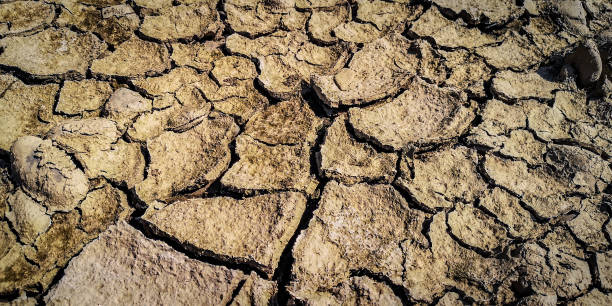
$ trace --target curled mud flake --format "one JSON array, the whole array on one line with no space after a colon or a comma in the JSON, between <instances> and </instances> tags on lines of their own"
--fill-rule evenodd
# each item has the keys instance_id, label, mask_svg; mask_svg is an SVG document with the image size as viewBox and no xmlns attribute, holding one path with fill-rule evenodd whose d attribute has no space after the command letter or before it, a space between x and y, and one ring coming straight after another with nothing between
<instances>
[{"instance_id":1,"label":"curled mud flake","mask_svg":"<svg viewBox=\"0 0 612 306\"><path fill-rule=\"evenodd\" d=\"M397 63L405 63L416 62L416 58L411 57L408 51L410 44L406 39L398 35L384 37L367 44L364 48L354 54L347 68L340 69L335 75L329 75L313 76L312 84L319 97L328 105L333 107L358 105L367 103L393 95L400 91L409 80L410 70L397 65ZM377 58L377 62L372 62L371 58Z\"/></svg>"},{"instance_id":2,"label":"curled mud flake","mask_svg":"<svg viewBox=\"0 0 612 306\"><path fill-rule=\"evenodd\" d=\"M476 104L472 101L465 101L455 92L430 85L419 79L414 78L408 83L404 92L390 101L377 104L362 109L352 108L349 112L349 122L358 136L387 149L399 150L409 146L424 146L437 143L442 143L459 136L465 132L475 115Z\"/></svg>"},{"instance_id":3,"label":"curled mud flake","mask_svg":"<svg viewBox=\"0 0 612 306\"><path fill-rule=\"evenodd\" d=\"M79 169L65 152L52 145L51 141L31 136L26 136L17 140L11 149L12 170L28 193L34 198L42 203L50 211L68 211L75 207L85 196L89 189L89 182L83 171Z\"/></svg>"},{"instance_id":4,"label":"curled mud flake","mask_svg":"<svg viewBox=\"0 0 612 306\"><path fill-rule=\"evenodd\" d=\"M575 67L578 73L581 84L587 86L599 80L602 75L603 67L602 59L597 44L592 40L588 40L576 48L572 53L567 56L566 61L568 63Z\"/></svg>"}]
</instances>

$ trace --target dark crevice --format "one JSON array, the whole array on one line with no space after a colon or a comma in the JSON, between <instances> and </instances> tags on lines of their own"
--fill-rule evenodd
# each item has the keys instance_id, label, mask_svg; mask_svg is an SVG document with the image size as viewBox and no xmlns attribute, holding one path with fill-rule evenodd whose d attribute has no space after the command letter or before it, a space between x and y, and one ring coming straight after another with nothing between
<instances>
[{"instance_id":1,"label":"dark crevice","mask_svg":"<svg viewBox=\"0 0 612 306\"><path fill-rule=\"evenodd\" d=\"M308 199L306 209L302 215L298 226L292 237L290 239L282 252L278 266L271 279L276 280L278 287L277 300L280 305L288 305L293 298L288 291L288 288L292 279L292 270L295 259L292 252L296 241L300 234L307 228L314 216L314 212L318 207L319 203L319 199ZM320 190L324 188L325 182L319 184L318 189Z\"/></svg>"},{"instance_id":2,"label":"dark crevice","mask_svg":"<svg viewBox=\"0 0 612 306\"><path fill-rule=\"evenodd\" d=\"M271 273L270 268L267 267L250 260L242 258L235 258L228 256L216 254L208 250L204 250L197 247L188 242L182 242L160 230L154 225L141 218L131 218L129 224L143 233L147 238L163 242L170 246L176 251L182 253L188 257L197 260L216 266L221 266L235 270L239 270L247 275L254 271L260 277L264 279L268 279L268 273Z\"/></svg>"},{"instance_id":3,"label":"dark crevice","mask_svg":"<svg viewBox=\"0 0 612 306\"><path fill-rule=\"evenodd\" d=\"M68 267L71 260L79 256L85 247L91 243L91 242L96 240L96 238L90 240L75 254L68 260L64 266L55 266L60 269L58 271L49 284L46 290L43 291L41 285L39 290L37 290L40 294L36 296L37 304L40 305L46 305L44 298L49 292L53 288L56 286L63 277L65 273L65 269Z\"/></svg>"},{"instance_id":4,"label":"dark crevice","mask_svg":"<svg viewBox=\"0 0 612 306\"><path fill-rule=\"evenodd\" d=\"M381 273L375 273L370 271L366 269L359 269L357 270L353 270L349 273L351 277L367 277L373 280L384 284L390 288L393 292L400 300L403 306L409 305L413 305L414 303L409 297L408 290L404 287L393 283L389 277Z\"/></svg>"},{"instance_id":5,"label":"dark crevice","mask_svg":"<svg viewBox=\"0 0 612 306\"><path fill-rule=\"evenodd\" d=\"M233 305L232 304L233 302L240 292L246 281L245 279L244 279L240 281L236 287L232 292L231 298L226 305L227 306Z\"/></svg>"},{"instance_id":6,"label":"dark crevice","mask_svg":"<svg viewBox=\"0 0 612 306\"><path fill-rule=\"evenodd\" d=\"M10 74L14 77L18 79L22 82L27 85L38 85L57 84L61 80L75 80L82 79L81 75L75 72L61 75L41 76L30 74L16 67L4 65L0 64L0 73Z\"/></svg>"},{"instance_id":7,"label":"dark crevice","mask_svg":"<svg viewBox=\"0 0 612 306\"><path fill-rule=\"evenodd\" d=\"M437 213L437 210L435 210L426 206L418 201L410 192L396 182L393 182L392 185L396 191L398 191L403 198L407 201L409 208L419 210L427 214L433 214Z\"/></svg>"}]
</instances>

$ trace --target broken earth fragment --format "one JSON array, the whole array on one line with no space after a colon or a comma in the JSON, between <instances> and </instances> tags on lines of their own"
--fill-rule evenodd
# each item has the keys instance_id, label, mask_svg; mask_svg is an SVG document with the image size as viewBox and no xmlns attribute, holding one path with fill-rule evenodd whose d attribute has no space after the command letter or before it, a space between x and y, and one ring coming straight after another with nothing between
<instances>
[{"instance_id":1,"label":"broken earth fragment","mask_svg":"<svg viewBox=\"0 0 612 306\"><path fill-rule=\"evenodd\" d=\"M84 80L82 81L66 81L61 89L58 103L55 108L57 112L69 115L78 115L87 112L94 111L100 109L112 93L112 89L108 83L92 80Z\"/></svg>"},{"instance_id":2,"label":"broken earth fragment","mask_svg":"<svg viewBox=\"0 0 612 306\"><path fill-rule=\"evenodd\" d=\"M554 98L553 90L560 89L562 85L550 80L552 76L546 70L542 70L535 72L519 73L508 70L504 71L498 72L493 80L492 87L493 92L506 100L525 99L536 97L544 99L550 99Z\"/></svg>"},{"instance_id":3,"label":"broken earth fragment","mask_svg":"<svg viewBox=\"0 0 612 306\"><path fill-rule=\"evenodd\" d=\"M319 205L307 229L300 234L293 249L294 265L292 270L293 276L289 289L290 293L299 299L316 300L322 291L330 291L339 283L350 278L350 271L363 269L376 273L381 273L396 283L401 282L403 267L403 254L399 243L404 240L426 243L425 237L421 235L422 225L425 217L422 212L410 209L407 203L398 192L388 185L378 185L358 184L351 186L345 186L331 180L325 187Z\"/></svg>"},{"instance_id":4,"label":"broken earth fragment","mask_svg":"<svg viewBox=\"0 0 612 306\"><path fill-rule=\"evenodd\" d=\"M310 172L310 145L304 142L293 145L268 145L258 141L247 135L239 135L236 140L236 152L239 159L222 177L221 184L232 189L243 191L251 191L264 190L281 191L290 190L301 191L312 195L318 183Z\"/></svg>"},{"instance_id":5,"label":"broken earth fragment","mask_svg":"<svg viewBox=\"0 0 612 306\"><path fill-rule=\"evenodd\" d=\"M80 227L87 233L91 235L96 235L105 230L119 219L126 219L130 211L128 207L126 194L106 184L104 186L89 193L79 206L81 213Z\"/></svg>"},{"instance_id":6,"label":"broken earth fragment","mask_svg":"<svg viewBox=\"0 0 612 306\"><path fill-rule=\"evenodd\" d=\"M384 153L378 152L369 144L357 141L347 130L347 115L340 115L335 120L333 124L327 129L325 139L318 154L319 171L327 178L338 180L346 184L352 184L360 182L385 182L389 183L395 177L396 171L397 154L389 153Z\"/></svg>"},{"instance_id":7,"label":"broken earth fragment","mask_svg":"<svg viewBox=\"0 0 612 306\"><path fill-rule=\"evenodd\" d=\"M324 292L318 292L313 296L306 299L306 303L313 304L338 305L390 305L402 305L401 301L395 294L391 288L385 284L365 276L355 276Z\"/></svg>"},{"instance_id":8,"label":"broken earth fragment","mask_svg":"<svg viewBox=\"0 0 612 306\"><path fill-rule=\"evenodd\" d=\"M240 306L244 305L260 306L272 305L276 302L278 290L277 283L272 281L263 279L254 272L251 272L240 290L232 301L231 306Z\"/></svg>"},{"instance_id":9,"label":"broken earth fragment","mask_svg":"<svg viewBox=\"0 0 612 306\"><path fill-rule=\"evenodd\" d=\"M571 186L567 179L556 176L544 167L529 168L525 162L503 159L493 155L488 155L485 160L484 165L484 169L489 177L497 184L512 191L522 197L522 199L540 218L552 218L568 212L573 209L579 207L579 199L571 195Z\"/></svg>"},{"instance_id":10,"label":"broken earth fragment","mask_svg":"<svg viewBox=\"0 0 612 306\"><path fill-rule=\"evenodd\" d=\"M0 97L0 129L2 132L0 135L0 150L10 151L11 146L19 137L27 135L44 133L46 128L46 123L39 120L39 115L51 112L59 86L57 84L37 85L27 85L16 78L8 75L0 75L0 87L3 93Z\"/></svg>"},{"instance_id":11,"label":"broken earth fragment","mask_svg":"<svg viewBox=\"0 0 612 306\"><path fill-rule=\"evenodd\" d=\"M45 232L50 225L51 221L50 217L46 213L46 209L19 189L15 194L9 196L7 200L10 210L6 213L6 217L14 226L16 231L19 235L19 239L23 242L27 244L33 243L40 233Z\"/></svg>"},{"instance_id":12,"label":"broken earth fragment","mask_svg":"<svg viewBox=\"0 0 612 306\"><path fill-rule=\"evenodd\" d=\"M510 242L506 234L506 229L502 226L496 223L494 219L482 211L470 205L456 204L455 209L448 214L448 223L451 233L464 243L490 253L501 253L508 243Z\"/></svg>"},{"instance_id":13,"label":"broken earth fragment","mask_svg":"<svg viewBox=\"0 0 612 306\"><path fill-rule=\"evenodd\" d=\"M218 48L217 44L210 42L202 44L192 44L172 43L172 52L171 59L179 66L188 66L207 72L213 69L212 62L217 59L223 56L223 54Z\"/></svg>"},{"instance_id":14,"label":"broken earth fragment","mask_svg":"<svg viewBox=\"0 0 612 306\"><path fill-rule=\"evenodd\" d=\"M242 272L232 270L219 266L214 266L189 258L160 242L147 239L144 235L124 222L119 222L101 235L99 239L89 245L76 257L72 260L66 269L64 277L43 298L48 305L56 305L76 303L98 304L103 303L130 304L134 303L157 304L179 303L186 304L196 301L213 304L224 304L229 302L233 291L244 277ZM92 265L92 261L98 264Z\"/></svg>"},{"instance_id":15,"label":"broken earth fragment","mask_svg":"<svg viewBox=\"0 0 612 306\"><path fill-rule=\"evenodd\" d=\"M12 34L17 34L34 30L49 23L53 20L54 14L53 6L47 3L34 1L14 1L16 2L11 2L0 4L0 35L4 36Z\"/></svg>"},{"instance_id":16,"label":"broken earth fragment","mask_svg":"<svg viewBox=\"0 0 612 306\"><path fill-rule=\"evenodd\" d=\"M33 198L43 203L51 212L58 211L68 211L75 207L85 196L89 189L88 179L82 171L78 169L69 156L63 151L52 145L51 141L31 136L26 136L17 140L11 149L11 160L13 172Z\"/></svg>"},{"instance_id":17,"label":"broken earth fragment","mask_svg":"<svg viewBox=\"0 0 612 306\"><path fill-rule=\"evenodd\" d=\"M130 39L118 45L112 53L108 53L98 59L93 61L91 67L91 71L95 74L113 76L119 76L134 77L160 73L170 68L170 62L169 53L167 49L164 45L142 40L133 35Z\"/></svg>"},{"instance_id":18,"label":"broken earth fragment","mask_svg":"<svg viewBox=\"0 0 612 306\"><path fill-rule=\"evenodd\" d=\"M32 35L24 37L7 37L0 40L0 47L3 51L0 55L0 64L17 68L34 75L42 77L71 73L79 75L85 75L90 63L106 50L106 46L94 35L77 33L65 28L56 29L50 28Z\"/></svg>"},{"instance_id":19,"label":"broken earth fragment","mask_svg":"<svg viewBox=\"0 0 612 306\"><path fill-rule=\"evenodd\" d=\"M116 122L120 131L125 131L134 119L141 113L149 111L152 109L152 101L143 97L137 92L124 88L120 88L114 92L105 106L105 114L107 118Z\"/></svg>"},{"instance_id":20,"label":"broken earth fragment","mask_svg":"<svg viewBox=\"0 0 612 306\"><path fill-rule=\"evenodd\" d=\"M462 0L458 1L454 0L433 0L434 3L448 12L458 15L465 13L470 22L477 23L483 21L487 23L503 23L512 18L515 18L521 15L524 9L517 4L519 2L512 0Z\"/></svg>"},{"instance_id":21,"label":"broken earth fragment","mask_svg":"<svg viewBox=\"0 0 612 306\"><path fill-rule=\"evenodd\" d=\"M306 206L306 199L301 193L289 192L251 197L240 200L224 197L200 199L192 199L173 203L158 210L150 209L142 218L162 235L171 237L184 244L190 245L205 253L212 252L212 256L239 263L246 263L261 269L270 275L274 273L285 245L294 233Z\"/></svg>"},{"instance_id":22,"label":"broken earth fragment","mask_svg":"<svg viewBox=\"0 0 612 306\"><path fill-rule=\"evenodd\" d=\"M218 13L210 1L211 6L205 1L200 4L170 6L159 9L155 16L145 16L140 31L145 35L152 38L163 41L176 41L174 40L196 37L208 37L212 36L219 30L221 26Z\"/></svg>"},{"instance_id":23,"label":"broken earth fragment","mask_svg":"<svg viewBox=\"0 0 612 306\"><path fill-rule=\"evenodd\" d=\"M476 104L472 101L467 102L455 92L439 88L434 85L430 85L419 79L414 79L408 83L405 92L390 101L377 104L362 109L352 108L349 112L349 122L354 129L357 136L387 149L399 150L410 145L419 146L443 142L463 134L475 116Z\"/></svg>"},{"instance_id":24,"label":"broken earth fragment","mask_svg":"<svg viewBox=\"0 0 612 306\"><path fill-rule=\"evenodd\" d=\"M348 68L343 68L334 75L325 75L313 76L312 84L318 96L328 105L333 107L359 105L387 97L399 92L409 80L409 76L412 72L408 67L416 59L407 52L411 44L403 37L398 34L378 39L367 44L360 50L354 54L348 65ZM377 62L372 62L371 58L376 58Z\"/></svg>"},{"instance_id":25,"label":"broken earth fragment","mask_svg":"<svg viewBox=\"0 0 612 306\"><path fill-rule=\"evenodd\" d=\"M417 21L413 22L410 30L420 37L432 37L437 44L443 46L453 48L459 47L472 48L494 43L497 41L495 37L489 34L481 33L478 28L468 28L457 21L454 22L446 18L440 13L436 7L432 7L420 17Z\"/></svg>"},{"instance_id":26,"label":"broken earth fragment","mask_svg":"<svg viewBox=\"0 0 612 306\"><path fill-rule=\"evenodd\" d=\"M139 198L146 203L155 200L166 200L177 193L206 187L221 175L227 168L231 158L228 146L238 132L238 127L229 116L215 114L194 127L184 132L167 131L158 136L147 141L147 149L150 156L150 162L147 172L147 176L144 181L136 185L136 192Z\"/></svg>"},{"instance_id":27,"label":"broken earth fragment","mask_svg":"<svg viewBox=\"0 0 612 306\"><path fill-rule=\"evenodd\" d=\"M486 190L487 185L477 172L478 156L475 150L462 147L457 147L417 155L411 160L412 166L412 172L408 171L405 164L401 167L402 171L397 181L399 187L410 192L418 202L431 209L442 207L453 207L457 201L473 202ZM402 159L403 164L409 161Z\"/></svg>"},{"instance_id":28,"label":"broken earth fragment","mask_svg":"<svg viewBox=\"0 0 612 306\"><path fill-rule=\"evenodd\" d=\"M310 108L306 102L299 99L280 102L254 114L246 124L244 133L259 141L272 145L281 144L285 144L289 145L298 144L305 141L310 143L314 143L318 131L322 125L322 119L318 118Z\"/></svg>"}]
</instances>

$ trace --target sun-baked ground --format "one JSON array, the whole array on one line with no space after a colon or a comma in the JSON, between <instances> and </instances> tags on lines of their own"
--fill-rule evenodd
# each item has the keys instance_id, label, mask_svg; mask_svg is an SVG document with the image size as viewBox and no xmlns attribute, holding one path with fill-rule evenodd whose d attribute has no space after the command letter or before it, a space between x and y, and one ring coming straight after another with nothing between
<instances>
[{"instance_id":1,"label":"sun-baked ground","mask_svg":"<svg viewBox=\"0 0 612 306\"><path fill-rule=\"evenodd\" d=\"M0 3L0 300L14 305L175 304L202 305L267 305L271 304L352 305L439 304L612 305L612 4L606 0L394 0L76 0L8 1Z\"/></svg>"}]
</instances>

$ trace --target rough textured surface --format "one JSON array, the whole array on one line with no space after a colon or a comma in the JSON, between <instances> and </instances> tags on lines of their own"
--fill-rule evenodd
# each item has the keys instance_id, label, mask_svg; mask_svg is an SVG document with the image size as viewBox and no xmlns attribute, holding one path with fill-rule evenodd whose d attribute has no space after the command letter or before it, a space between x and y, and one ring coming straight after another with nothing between
<instances>
[{"instance_id":1,"label":"rough textured surface","mask_svg":"<svg viewBox=\"0 0 612 306\"><path fill-rule=\"evenodd\" d=\"M214 9L213 2L206 3L206 0L203 4L183 5L164 7L158 10L156 16L145 16L140 29L143 34L152 38L164 41L185 38L212 36L220 27L218 14Z\"/></svg>"},{"instance_id":2,"label":"rough textured surface","mask_svg":"<svg viewBox=\"0 0 612 306\"><path fill-rule=\"evenodd\" d=\"M310 173L310 147L306 142L293 145L277 145L273 146L262 143L249 136L240 135L236 140L236 153L240 159L222 176L221 183L230 188L237 190L295 190L313 193L318 183Z\"/></svg>"},{"instance_id":3,"label":"rough textured surface","mask_svg":"<svg viewBox=\"0 0 612 306\"><path fill-rule=\"evenodd\" d=\"M0 56L0 64L15 67L33 75L44 76L59 74L74 73L84 75L93 59L97 58L106 48L104 44L94 34L81 34L65 29L56 30L54 29L48 29L28 37L8 37L0 40L0 47L4 50Z\"/></svg>"},{"instance_id":4,"label":"rough textured surface","mask_svg":"<svg viewBox=\"0 0 612 306\"><path fill-rule=\"evenodd\" d=\"M231 118L222 115L218 115L201 122L196 126L184 132L167 131L147 142L146 147L151 160L147 170L147 178L136 186L136 191L141 200L146 202L158 199L165 200L179 192L193 190L206 186L218 178L228 167L230 160L230 152L228 146L238 132L238 128Z\"/></svg>"},{"instance_id":5,"label":"rough textured surface","mask_svg":"<svg viewBox=\"0 0 612 306\"><path fill-rule=\"evenodd\" d=\"M98 74L120 76L138 76L150 74L160 73L169 68L170 68L170 62L168 50L165 46L138 39L136 36L132 36L130 39L118 45L114 51L94 61L91 66L91 71Z\"/></svg>"},{"instance_id":6,"label":"rough textured surface","mask_svg":"<svg viewBox=\"0 0 612 306\"><path fill-rule=\"evenodd\" d=\"M370 145L356 140L354 136L349 133L347 129L347 116L342 115L336 118L333 124L327 129L325 139L318 154L318 162L320 170L323 176L333 179L339 180L347 184L352 184L363 181L370 182L389 182L394 178L396 171L397 156L392 153L379 153Z\"/></svg>"},{"instance_id":7,"label":"rough textured surface","mask_svg":"<svg viewBox=\"0 0 612 306\"><path fill-rule=\"evenodd\" d=\"M399 150L410 145L417 146L443 142L460 135L465 131L475 116L474 112L475 104L471 101L464 101L453 92L444 90L427 84L421 80L415 79L410 84L405 91L396 98L388 102L374 105L363 109L354 108L349 111L349 121L357 135L385 148Z\"/></svg>"},{"instance_id":8,"label":"rough textured surface","mask_svg":"<svg viewBox=\"0 0 612 306\"><path fill-rule=\"evenodd\" d=\"M60 97L54 111L68 115L76 115L97 110L103 105L113 92L109 84L105 82L101 82L93 80L85 80L80 82L70 81L65 82L60 93Z\"/></svg>"},{"instance_id":9,"label":"rough textured surface","mask_svg":"<svg viewBox=\"0 0 612 306\"><path fill-rule=\"evenodd\" d=\"M420 234L425 215L419 211L410 209L400 194L388 185L375 185L359 184L348 187L333 181L326 185L318 208L306 231L299 236L293 249L294 264L293 271L295 280L290 289L298 298L305 299L317 298L317 291L328 290L349 277L350 270L366 269L375 273L382 273L393 280L401 280L403 256L399 243L404 240L416 240L426 244L426 238Z\"/></svg>"},{"instance_id":10,"label":"rough textured surface","mask_svg":"<svg viewBox=\"0 0 612 306\"><path fill-rule=\"evenodd\" d=\"M94 242L90 244L75 258L70 262L61 281L43 298L48 305L57 305L75 303L102 304L122 304L126 303L159 304L175 303L192 304L196 301L213 304L222 304L230 301L232 292L244 275L240 272L199 262L175 251L165 244L145 238L143 234L132 228L127 223L120 223L111 227ZM110 251L116 256L107 256Z\"/></svg>"},{"instance_id":11,"label":"rough textured surface","mask_svg":"<svg viewBox=\"0 0 612 306\"><path fill-rule=\"evenodd\" d=\"M369 43L353 55L347 67L342 69L334 75L313 76L312 84L319 97L327 104L332 107L337 107L343 105L357 105L374 101L396 94L407 82L410 71L410 57L407 50L410 46L409 42L403 37L398 35L389 37L384 37ZM378 57L376 62L370 61L373 56Z\"/></svg>"},{"instance_id":12,"label":"rough textured surface","mask_svg":"<svg viewBox=\"0 0 612 306\"><path fill-rule=\"evenodd\" d=\"M92 0L0 0L0 302L11 305L66 304L395 305L611 305L612 197L612 4L604 0Z\"/></svg>"},{"instance_id":13,"label":"rough textured surface","mask_svg":"<svg viewBox=\"0 0 612 306\"><path fill-rule=\"evenodd\" d=\"M290 192L250 197L243 200L236 200L226 197L187 200L173 203L157 210L148 211L143 217L145 221L151 224L157 231L174 238L184 244L189 244L201 250L212 252L217 256L229 258L238 262L245 262L260 267L271 275L275 270L285 245L296 229L306 205L306 198L299 193Z\"/></svg>"},{"instance_id":14,"label":"rough textured surface","mask_svg":"<svg viewBox=\"0 0 612 306\"><path fill-rule=\"evenodd\" d=\"M316 117L313 111L306 105L304 101L294 100L280 102L254 114L246 124L244 133L261 142L272 145L283 144L289 145L296 144L304 141L312 143L316 140L318 131L322 124L321 118Z\"/></svg>"},{"instance_id":15,"label":"rough textured surface","mask_svg":"<svg viewBox=\"0 0 612 306\"><path fill-rule=\"evenodd\" d=\"M65 152L52 145L51 141L31 136L26 136L17 140L11 149L11 156L13 171L19 180L35 199L41 202L51 211L66 211L75 207L85 196L89 188L89 184L86 176L72 161Z\"/></svg>"},{"instance_id":16,"label":"rough textured surface","mask_svg":"<svg viewBox=\"0 0 612 306\"><path fill-rule=\"evenodd\" d=\"M453 207L455 202L460 201L473 202L486 188L486 184L477 172L478 157L475 151L464 147L457 147L415 156L413 160L403 157L400 176L397 182L400 187L410 192L418 202L430 208L445 207ZM409 164L413 165L409 170Z\"/></svg>"},{"instance_id":17,"label":"rough textured surface","mask_svg":"<svg viewBox=\"0 0 612 306\"><path fill-rule=\"evenodd\" d=\"M40 120L41 115L45 116L53 110L54 99L60 86L55 84L41 85L27 85L12 76L6 75L0 77L0 86L3 90L3 95L0 96L0 128L3 132L0 136L0 149L9 151L11 146L19 137L32 134L39 134L45 131L46 123Z\"/></svg>"}]
</instances>

